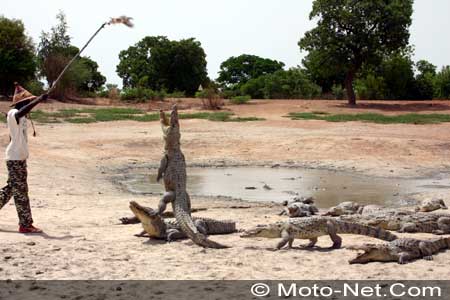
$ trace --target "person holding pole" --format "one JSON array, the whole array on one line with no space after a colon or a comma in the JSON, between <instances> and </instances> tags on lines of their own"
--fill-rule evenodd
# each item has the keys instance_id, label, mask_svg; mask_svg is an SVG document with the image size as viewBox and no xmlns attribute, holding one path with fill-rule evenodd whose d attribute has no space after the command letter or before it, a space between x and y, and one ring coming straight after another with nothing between
<instances>
[{"instance_id":1,"label":"person holding pole","mask_svg":"<svg viewBox=\"0 0 450 300\"><path fill-rule=\"evenodd\" d=\"M27 116L36 105L48 98L47 92L39 97L33 95L15 82L15 91L11 108L7 115L7 124L10 138L10 142L6 149L6 163L8 171L8 176L7 185L0 190L0 210L6 205L13 196L14 198L19 220L19 233L41 233L43 231L33 226L33 221L28 193L27 172L27 160L29 155L28 148L27 125Z\"/></svg>"},{"instance_id":2,"label":"person holding pole","mask_svg":"<svg viewBox=\"0 0 450 300\"><path fill-rule=\"evenodd\" d=\"M13 99L12 108L7 115L7 123L11 140L6 150L6 157L8 172L8 179L7 186L0 190L0 210L14 196L16 206L19 217L19 232L24 233L41 233L43 231L33 226L33 222L28 194L27 173L27 166L26 161L28 157L27 126L26 115L30 113L33 108L42 101L46 100L69 68L80 56L85 49L97 35L101 31L108 25L118 24L122 24L128 27L133 27L132 17L122 16L117 18L111 18L109 22L103 23L76 55L70 61L61 72L47 92L39 97L33 95L15 82L15 93Z\"/></svg>"}]
</instances>

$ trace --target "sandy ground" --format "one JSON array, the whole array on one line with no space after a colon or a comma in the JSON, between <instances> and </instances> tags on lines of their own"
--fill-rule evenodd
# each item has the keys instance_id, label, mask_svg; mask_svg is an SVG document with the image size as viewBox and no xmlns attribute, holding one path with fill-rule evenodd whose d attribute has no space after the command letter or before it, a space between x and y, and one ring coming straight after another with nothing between
<instances>
[{"instance_id":1,"label":"sandy ground","mask_svg":"<svg viewBox=\"0 0 450 300\"><path fill-rule=\"evenodd\" d=\"M17 218L13 201L0 211L0 279L445 279L450 280L449 263L450 251L436 255L433 262L420 260L404 266L377 263L351 266L346 262L356 254L348 249L333 250L321 249L271 252L265 249L275 244L276 240L256 240L240 239L238 234L211 237L233 247L225 250L201 249L188 240L169 244L137 238L132 235L141 229L140 225L118 226L118 218L129 214L128 202L132 200L155 207L159 198L131 195L121 190L110 180L113 170L128 165L144 164L157 165L162 151L162 141L159 122L143 123L125 121L83 125L65 124L45 124L37 126L39 137L30 139L29 182L33 213L36 225L45 229L46 234L38 236L25 236L17 233ZM246 123L225 123L200 120L182 120L182 146L188 162L216 165L239 164L293 165L352 170L366 174L381 176L427 176L433 173L450 171L450 123L437 125L381 125L356 122L344 123L328 123L321 121L293 121L283 117L289 112L308 111L348 112L371 111L392 114L412 112L431 113L450 113L450 101L412 103L406 102L361 102L358 108L349 108L337 101L255 101L248 105L226 107L238 115L264 117L266 121ZM284 219L276 215L280 206L253 204L251 209L229 209L236 202L217 199L196 199L192 200L194 207L208 207L207 211L197 214L215 218L237 220L239 228L248 228L254 225ZM344 238L344 246L375 240L347 234ZM449 203L449 189L441 189L422 197L442 197ZM0 143L3 150L8 141L7 130L3 125L0 131ZM318 247L328 247L331 242L327 236L319 239ZM0 182L6 182L6 166L0 165ZM40 109L56 109L69 105L45 104ZM6 110L6 104L1 102L0 109ZM414 235L425 238L430 235Z\"/></svg>"}]
</instances>

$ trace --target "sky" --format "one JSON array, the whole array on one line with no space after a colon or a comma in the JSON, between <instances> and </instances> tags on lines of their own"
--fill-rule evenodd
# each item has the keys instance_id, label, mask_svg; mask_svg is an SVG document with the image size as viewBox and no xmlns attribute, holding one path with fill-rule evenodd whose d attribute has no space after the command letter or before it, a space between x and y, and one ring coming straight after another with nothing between
<instances>
[{"instance_id":1,"label":"sky","mask_svg":"<svg viewBox=\"0 0 450 300\"><path fill-rule=\"evenodd\" d=\"M222 62L232 56L252 54L285 62L287 68L299 65L306 53L301 52L297 44L304 33L314 27L315 22L308 20L313 0L129 0L125 1L111 0L35 0L31 1L1 0L0 14L8 18L22 19L28 33L37 44L42 31L49 31L56 22L55 16L61 10L66 14L69 27L69 33L75 46L81 47L102 23L115 16L126 15L134 18L135 27L131 29L124 26L111 26L102 31L83 54L98 62L100 71L107 77L109 83L121 84L121 80L116 73L119 52L133 45L146 36L162 35L175 40L193 37L200 41L207 55L208 72L212 80L216 78ZM415 60L426 59L440 68L445 65L450 65L450 39L448 33L450 26L450 0L415 0L410 42L415 46Z\"/></svg>"}]
</instances>

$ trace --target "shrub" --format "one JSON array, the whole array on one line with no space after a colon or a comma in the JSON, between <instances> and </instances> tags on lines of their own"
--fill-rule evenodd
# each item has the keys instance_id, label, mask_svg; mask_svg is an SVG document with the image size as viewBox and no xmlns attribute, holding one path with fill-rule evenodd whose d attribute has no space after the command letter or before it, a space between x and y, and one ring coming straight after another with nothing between
<instances>
[{"instance_id":1,"label":"shrub","mask_svg":"<svg viewBox=\"0 0 450 300\"><path fill-rule=\"evenodd\" d=\"M236 96L239 96L241 94L240 91L241 90L231 89L224 89L224 90L220 92L220 97L224 99L231 99Z\"/></svg>"},{"instance_id":2,"label":"shrub","mask_svg":"<svg viewBox=\"0 0 450 300\"><path fill-rule=\"evenodd\" d=\"M444 66L441 71L437 73L434 82L434 89L435 97L441 99L450 99L450 66Z\"/></svg>"},{"instance_id":3,"label":"shrub","mask_svg":"<svg viewBox=\"0 0 450 300\"><path fill-rule=\"evenodd\" d=\"M196 93L196 98L200 98L202 100L203 108L209 110L220 110L223 105L223 101L217 93L214 88L206 88Z\"/></svg>"},{"instance_id":4,"label":"shrub","mask_svg":"<svg viewBox=\"0 0 450 300\"><path fill-rule=\"evenodd\" d=\"M358 98L362 100L377 99L385 99L385 85L383 77L372 75L374 74L369 74L364 78L356 80L355 84L355 88Z\"/></svg>"},{"instance_id":5,"label":"shrub","mask_svg":"<svg viewBox=\"0 0 450 300\"><path fill-rule=\"evenodd\" d=\"M346 93L346 91L347 90L343 89L342 85L336 84L335 83L332 87L332 93L334 97L335 100L343 100Z\"/></svg>"},{"instance_id":6,"label":"shrub","mask_svg":"<svg viewBox=\"0 0 450 300\"><path fill-rule=\"evenodd\" d=\"M160 101L164 100L164 99L166 95L165 91L154 91L150 89L142 88L127 88L122 91L121 96L121 100L127 101L140 102L146 102L149 100L160 100Z\"/></svg>"},{"instance_id":7,"label":"shrub","mask_svg":"<svg viewBox=\"0 0 450 300\"><path fill-rule=\"evenodd\" d=\"M243 96L236 96L231 99L230 102L233 104L239 105L248 103L251 99L251 96L247 95Z\"/></svg>"},{"instance_id":8,"label":"shrub","mask_svg":"<svg viewBox=\"0 0 450 300\"><path fill-rule=\"evenodd\" d=\"M185 92L179 91L175 91L171 93L168 93L164 96L167 98L186 98L186 96Z\"/></svg>"},{"instance_id":9,"label":"shrub","mask_svg":"<svg viewBox=\"0 0 450 300\"><path fill-rule=\"evenodd\" d=\"M321 94L321 88L317 85L310 81L302 69L298 68L293 68L287 71L283 70L275 72L276 73L266 75L250 80L241 87L241 93L250 95L254 99L262 98L271 99L309 99L317 97Z\"/></svg>"},{"instance_id":10,"label":"shrub","mask_svg":"<svg viewBox=\"0 0 450 300\"><path fill-rule=\"evenodd\" d=\"M255 79L252 79L248 81L248 82L241 86L240 90L242 94L246 95L250 95L253 99L265 99L264 92L266 78L268 75L265 76L262 76Z\"/></svg>"}]
</instances>

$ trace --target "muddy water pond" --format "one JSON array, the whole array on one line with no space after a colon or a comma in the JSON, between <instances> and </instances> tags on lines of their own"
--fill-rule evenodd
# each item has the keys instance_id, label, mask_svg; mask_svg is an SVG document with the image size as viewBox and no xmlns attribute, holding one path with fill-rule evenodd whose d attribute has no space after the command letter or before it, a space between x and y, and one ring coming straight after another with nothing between
<instances>
[{"instance_id":1,"label":"muddy water pond","mask_svg":"<svg viewBox=\"0 0 450 300\"><path fill-rule=\"evenodd\" d=\"M315 198L317 205L321 208L326 208L344 201L354 201L365 204L377 204L389 206L401 206L414 204L412 195L433 189L450 188L450 180L443 177L411 179L397 178L370 177L348 172L314 169L247 167L234 167L232 168L191 168L187 169L188 179L188 190L191 196L223 196L250 201L279 202L291 199L297 195L306 197L311 196ZM114 180L130 192L141 194L159 194L164 192L163 185L156 182L156 169L135 168L137 169L129 169Z\"/></svg>"}]
</instances>

